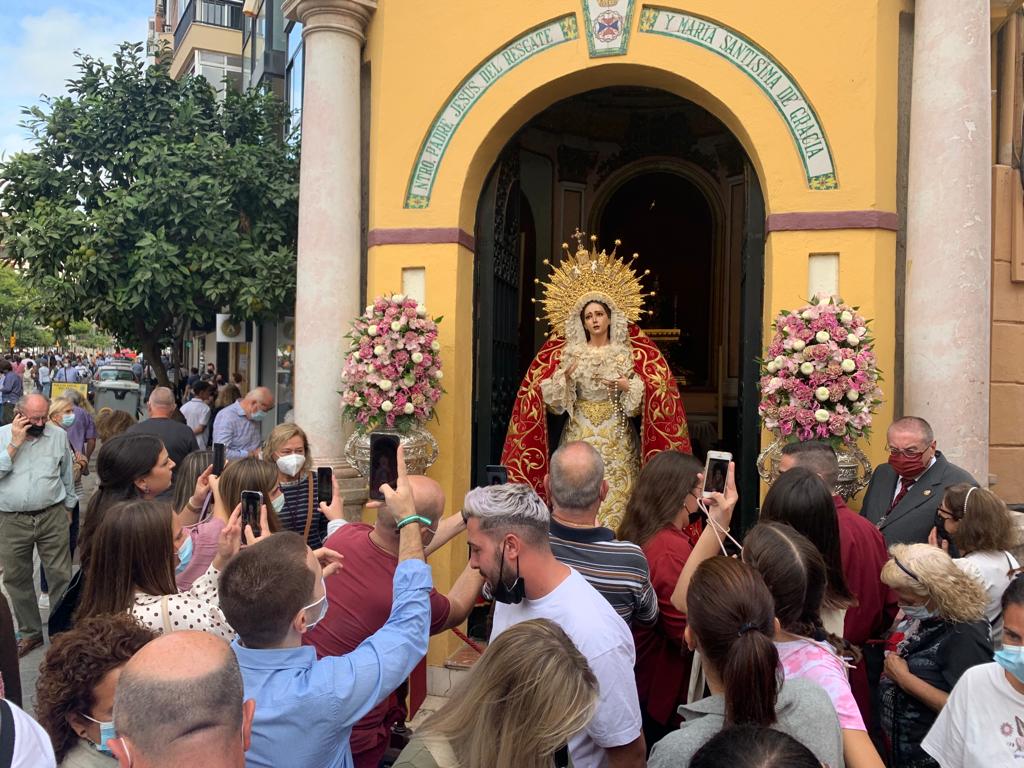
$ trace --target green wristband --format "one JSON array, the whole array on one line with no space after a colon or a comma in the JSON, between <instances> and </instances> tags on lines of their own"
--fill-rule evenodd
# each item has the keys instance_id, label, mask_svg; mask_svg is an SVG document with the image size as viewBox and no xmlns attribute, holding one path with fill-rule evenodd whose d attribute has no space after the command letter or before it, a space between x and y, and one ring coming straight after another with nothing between
<instances>
[{"instance_id":1,"label":"green wristband","mask_svg":"<svg viewBox=\"0 0 1024 768\"><path fill-rule=\"evenodd\" d=\"M413 522L417 522L425 526L429 527L431 523L429 519L419 515L413 515L400 520L395 527L400 530L404 526Z\"/></svg>"}]
</instances>

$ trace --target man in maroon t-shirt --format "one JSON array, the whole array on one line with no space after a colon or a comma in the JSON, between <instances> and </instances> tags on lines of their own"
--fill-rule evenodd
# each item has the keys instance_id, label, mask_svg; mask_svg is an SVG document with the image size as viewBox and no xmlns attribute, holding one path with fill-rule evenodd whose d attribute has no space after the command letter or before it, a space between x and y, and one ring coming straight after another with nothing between
<instances>
[{"instance_id":1,"label":"man in maroon t-shirt","mask_svg":"<svg viewBox=\"0 0 1024 768\"><path fill-rule=\"evenodd\" d=\"M781 473L795 466L801 466L819 475L832 493L838 519L842 565L847 585L859 603L847 609L845 617L843 637L863 650L869 641L883 639L897 612L897 598L890 588L880 581L880 573L888 558L884 537L874 524L848 508L842 497L835 492L839 469L835 451L826 442L809 441L784 445L779 468ZM871 723L870 688L869 679L866 662L862 661L850 672L851 687L865 723Z\"/></svg>"},{"instance_id":2,"label":"man in maroon t-shirt","mask_svg":"<svg viewBox=\"0 0 1024 768\"><path fill-rule=\"evenodd\" d=\"M349 653L383 626L392 608L392 580L398 561L399 533L396 529L394 517L383 507L379 507L376 524L351 523L343 526L324 542L324 546L344 555L343 570L326 581L328 610L321 622L303 635L303 643L315 647L318 658ZM353 729L350 742L355 768L376 768L389 745L392 725L405 718L404 703L392 692L372 709ZM441 521L445 503L444 493L439 484L425 476L409 476L417 513L431 520L431 526L422 528L427 556L463 530L465 525L460 514L454 514ZM433 635L464 623L483 585L482 577L467 565L446 596L432 589L430 599L432 618L429 632Z\"/></svg>"}]
</instances>

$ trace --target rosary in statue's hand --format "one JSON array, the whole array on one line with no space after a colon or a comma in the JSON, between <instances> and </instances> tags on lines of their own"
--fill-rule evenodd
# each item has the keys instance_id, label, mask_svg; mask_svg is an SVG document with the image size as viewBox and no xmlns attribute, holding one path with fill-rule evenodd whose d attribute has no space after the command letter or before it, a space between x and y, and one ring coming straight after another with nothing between
<instances>
[{"instance_id":1,"label":"rosary in statue's hand","mask_svg":"<svg viewBox=\"0 0 1024 768\"><path fill-rule=\"evenodd\" d=\"M624 377L612 380L613 379L607 379L603 382L610 388L614 387L623 392L627 392L630 387L630 382L628 378Z\"/></svg>"}]
</instances>

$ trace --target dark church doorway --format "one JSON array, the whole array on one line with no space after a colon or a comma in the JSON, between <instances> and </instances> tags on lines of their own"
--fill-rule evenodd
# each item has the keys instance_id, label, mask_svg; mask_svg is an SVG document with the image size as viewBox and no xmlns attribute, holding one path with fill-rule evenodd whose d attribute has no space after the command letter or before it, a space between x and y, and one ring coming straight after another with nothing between
<instances>
[{"instance_id":1,"label":"dark church doorway","mask_svg":"<svg viewBox=\"0 0 1024 768\"><path fill-rule=\"evenodd\" d=\"M646 305L653 312L639 324L660 346L679 384L697 457L712 448L732 451L737 459L744 519L755 514L758 487L754 463L758 447L756 359L760 354L763 281L764 207L758 180L741 145L719 120L699 106L666 92L639 87L616 87L587 92L559 102L533 118L508 143L493 168L478 205L476 233L473 482L481 481L485 465L498 462L519 382L549 329L537 322L531 298L541 298L533 277L546 277L545 259L557 261L561 246L577 228L599 235L599 245L610 250L619 238L623 255L640 254L635 267L650 271L643 284L655 292Z\"/></svg>"}]
</instances>

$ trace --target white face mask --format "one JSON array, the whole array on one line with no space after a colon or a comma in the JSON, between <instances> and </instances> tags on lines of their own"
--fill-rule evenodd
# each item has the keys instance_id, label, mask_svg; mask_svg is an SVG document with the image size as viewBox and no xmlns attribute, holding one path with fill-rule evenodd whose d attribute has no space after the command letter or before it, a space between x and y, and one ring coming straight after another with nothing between
<instances>
[{"instance_id":1,"label":"white face mask","mask_svg":"<svg viewBox=\"0 0 1024 768\"><path fill-rule=\"evenodd\" d=\"M305 463L306 457L300 454L287 454L279 457L276 462L278 469L285 475L289 477L293 477L297 475L300 470Z\"/></svg>"}]
</instances>

